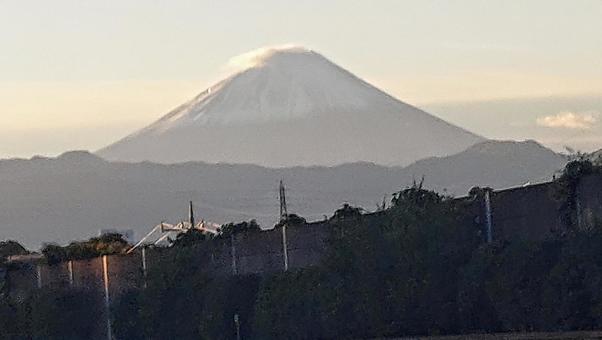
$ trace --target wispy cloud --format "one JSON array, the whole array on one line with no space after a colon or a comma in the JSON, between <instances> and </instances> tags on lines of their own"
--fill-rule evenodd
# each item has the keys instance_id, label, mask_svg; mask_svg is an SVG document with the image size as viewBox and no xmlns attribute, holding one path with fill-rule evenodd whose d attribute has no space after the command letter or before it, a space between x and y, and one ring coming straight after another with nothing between
<instances>
[{"instance_id":1,"label":"wispy cloud","mask_svg":"<svg viewBox=\"0 0 602 340\"><path fill-rule=\"evenodd\" d=\"M590 111L588 112L561 112L555 115L539 117L536 120L537 125L546 127L574 129L590 129L593 125L597 123L600 112Z\"/></svg>"},{"instance_id":2,"label":"wispy cloud","mask_svg":"<svg viewBox=\"0 0 602 340\"><path fill-rule=\"evenodd\" d=\"M254 67L262 64L268 58L274 54L280 51L290 50L303 51L307 51L307 49L299 45L290 43L290 44L277 45L271 46L262 47L239 55L232 58L228 61L227 68L238 71Z\"/></svg>"}]
</instances>

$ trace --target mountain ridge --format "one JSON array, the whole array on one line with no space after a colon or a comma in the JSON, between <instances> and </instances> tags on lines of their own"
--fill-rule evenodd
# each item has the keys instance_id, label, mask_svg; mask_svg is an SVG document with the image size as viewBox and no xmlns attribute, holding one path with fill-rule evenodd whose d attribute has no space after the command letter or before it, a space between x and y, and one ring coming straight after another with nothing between
<instances>
[{"instance_id":1,"label":"mountain ridge","mask_svg":"<svg viewBox=\"0 0 602 340\"><path fill-rule=\"evenodd\" d=\"M54 158L39 158L0 161L0 229L3 237L22 241L29 247L36 247L42 242L65 242L89 237L101 229L134 229L139 237L162 220L173 222L186 217L188 201L194 201L198 218L220 223L256 218L265 229L272 226L278 221L278 180L283 179L287 187L289 210L311 220L321 220L325 214L330 216L344 202L369 209L374 208L382 199L424 177L424 187L457 196L464 196L472 186L488 186L499 189L548 180L566 164L566 158L549 150L534 142L488 142L489 146L482 148L478 145L451 156L423 160L406 167L390 167L364 162L329 167L321 166L281 168L268 168L251 164L213 164L205 162L186 162L177 164L114 162L104 160L90 153L73 152ZM516 150L512 152L497 152L507 148Z\"/></svg>"}]
</instances>

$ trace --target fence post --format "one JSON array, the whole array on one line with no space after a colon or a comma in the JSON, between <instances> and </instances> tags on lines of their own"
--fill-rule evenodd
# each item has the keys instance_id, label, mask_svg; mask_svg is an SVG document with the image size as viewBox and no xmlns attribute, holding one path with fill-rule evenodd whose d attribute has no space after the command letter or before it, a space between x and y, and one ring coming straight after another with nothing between
<instances>
[{"instance_id":1,"label":"fence post","mask_svg":"<svg viewBox=\"0 0 602 340\"><path fill-rule=\"evenodd\" d=\"M282 227L282 236L283 250L284 266L284 270L287 271L288 271L288 252L286 228L287 227L286 222Z\"/></svg>"},{"instance_id":2,"label":"fence post","mask_svg":"<svg viewBox=\"0 0 602 340\"><path fill-rule=\"evenodd\" d=\"M147 286L147 266L146 251L146 247L143 246L141 250L142 265L143 277L143 287L146 288Z\"/></svg>"},{"instance_id":3,"label":"fence post","mask_svg":"<svg viewBox=\"0 0 602 340\"><path fill-rule=\"evenodd\" d=\"M110 306L109 285L108 264L108 260L107 255L103 255L102 258L103 275L104 291L105 312L106 316L107 339L112 340L112 328L110 314Z\"/></svg>"},{"instance_id":4,"label":"fence post","mask_svg":"<svg viewBox=\"0 0 602 340\"><path fill-rule=\"evenodd\" d=\"M69 260L67 264L68 268L69 280L69 286L72 287L73 287L74 283L74 276L73 265L73 261L71 260Z\"/></svg>"}]
</instances>

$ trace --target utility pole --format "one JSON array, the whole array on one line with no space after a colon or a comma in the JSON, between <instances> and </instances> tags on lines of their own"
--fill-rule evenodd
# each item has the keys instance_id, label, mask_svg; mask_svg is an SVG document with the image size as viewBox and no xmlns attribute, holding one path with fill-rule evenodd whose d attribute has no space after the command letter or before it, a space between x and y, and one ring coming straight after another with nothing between
<instances>
[{"instance_id":1,"label":"utility pole","mask_svg":"<svg viewBox=\"0 0 602 340\"><path fill-rule=\"evenodd\" d=\"M288 217L286 199L286 190L282 180L280 180L279 190L280 208L280 216L281 222L286 221Z\"/></svg>"},{"instance_id":2,"label":"utility pole","mask_svg":"<svg viewBox=\"0 0 602 340\"><path fill-rule=\"evenodd\" d=\"M195 225L195 220L194 215L193 204L191 200L189 203L189 220L191 227L191 229L193 229Z\"/></svg>"},{"instance_id":3,"label":"utility pole","mask_svg":"<svg viewBox=\"0 0 602 340\"><path fill-rule=\"evenodd\" d=\"M141 253L142 266L143 274L143 288L147 288L147 265L146 250L146 246L142 246Z\"/></svg>"},{"instance_id":4,"label":"utility pole","mask_svg":"<svg viewBox=\"0 0 602 340\"><path fill-rule=\"evenodd\" d=\"M283 247L284 269L286 271L288 271L288 253L286 227L287 229L288 215L286 201L286 190L282 180L280 180L279 192L280 208L280 222L282 225L282 239Z\"/></svg>"},{"instance_id":5,"label":"utility pole","mask_svg":"<svg viewBox=\"0 0 602 340\"><path fill-rule=\"evenodd\" d=\"M67 264L68 268L69 280L69 286L72 287L73 287L74 283L74 278L73 261L71 260L69 260Z\"/></svg>"},{"instance_id":6,"label":"utility pole","mask_svg":"<svg viewBox=\"0 0 602 340\"><path fill-rule=\"evenodd\" d=\"M101 257L102 262L103 274L104 296L105 307L106 327L106 335L108 340L113 340L113 335L112 330L110 310L111 301L110 300L109 279L108 258L106 254Z\"/></svg>"}]
</instances>

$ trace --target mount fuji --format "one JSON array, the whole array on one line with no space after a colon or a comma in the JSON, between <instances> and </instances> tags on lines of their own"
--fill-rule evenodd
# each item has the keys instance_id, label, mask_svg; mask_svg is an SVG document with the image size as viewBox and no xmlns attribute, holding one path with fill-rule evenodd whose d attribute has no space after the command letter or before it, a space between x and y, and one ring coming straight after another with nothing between
<instances>
[{"instance_id":1,"label":"mount fuji","mask_svg":"<svg viewBox=\"0 0 602 340\"><path fill-rule=\"evenodd\" d=\"M207 89L188 102L178 107L151 125L97 152L104 159L130 162L149 161L164 163L199 161L214 163L248 163L271 167L304 166L318 165L327 166L362 161L385 165L405 165L427 157L452 155L484 140L479 136L446 122L389 95L338 66L314 51L300 47L276 47L261 49L238 58L245 65L242 69Z\"/></svg>"}]
</instances>

